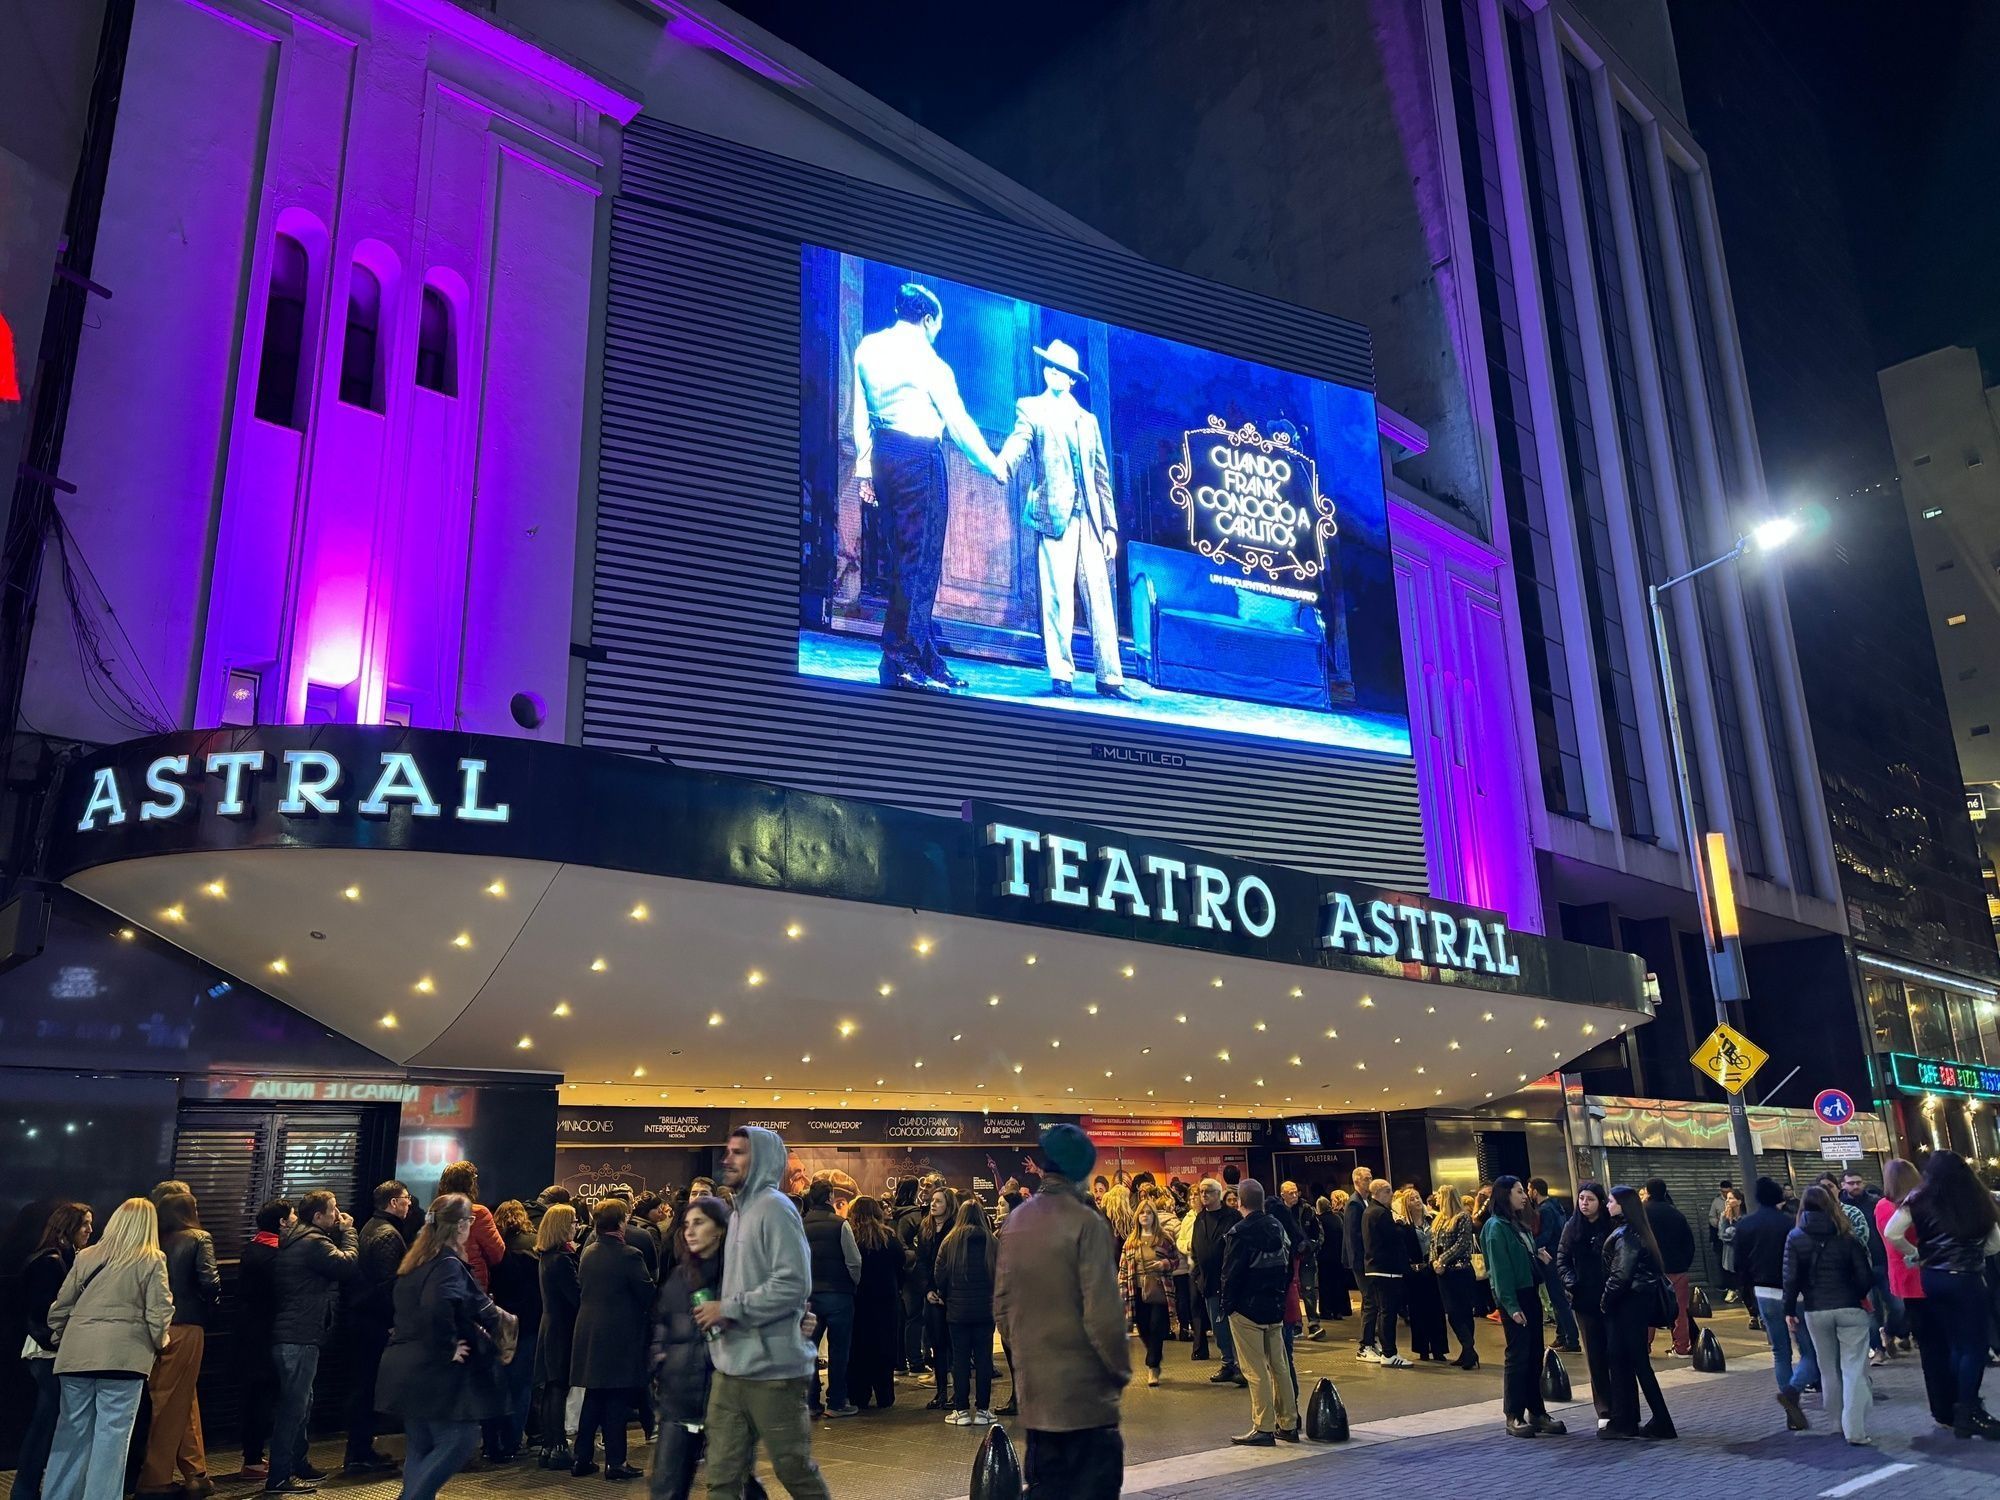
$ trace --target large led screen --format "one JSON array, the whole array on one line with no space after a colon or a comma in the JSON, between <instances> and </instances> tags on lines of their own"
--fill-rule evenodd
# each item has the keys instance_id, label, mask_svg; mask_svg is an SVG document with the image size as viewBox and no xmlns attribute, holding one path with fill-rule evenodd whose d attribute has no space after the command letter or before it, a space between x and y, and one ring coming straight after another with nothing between
<instances>
[{"instance_id":1,"label":"large led screen","mask_svg":"<svg viewBox=\"0 0 2000 1500\"><path fill-rule=\"evenodd\" d=\"M1373 395L999 294L929 273L807 245L802 252L801 672L877 690L997 701L1133 724L1162 724L1304 744L1408 754L1409 734Z\"/></svg>"}]
</instances>

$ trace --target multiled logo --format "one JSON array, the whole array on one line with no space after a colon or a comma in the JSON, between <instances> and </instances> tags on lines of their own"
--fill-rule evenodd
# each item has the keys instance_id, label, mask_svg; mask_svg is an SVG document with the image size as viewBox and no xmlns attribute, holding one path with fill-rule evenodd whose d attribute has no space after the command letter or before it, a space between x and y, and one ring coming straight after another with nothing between
<instances>
[{"instance_id":1,"label":"multiled logo","mask_svg":"<svg viewBox=\"0 0 2000 1500\"><path fill-rule=\"evenodd\" d=\"M1295 446L1292 434L1283 427L1267 438L1249 421L1232 430L1220 416L1210 415L1207 427L1184 432L1182 459L1169 467L1170 499L1188 516L1191 543L1203 556L1274 582L1285 580L1301 583L1316 579L1324 569L1326 542L1337 533L1333 502L1318 491L1316 464Z\"/></svg>"}]
</instances>

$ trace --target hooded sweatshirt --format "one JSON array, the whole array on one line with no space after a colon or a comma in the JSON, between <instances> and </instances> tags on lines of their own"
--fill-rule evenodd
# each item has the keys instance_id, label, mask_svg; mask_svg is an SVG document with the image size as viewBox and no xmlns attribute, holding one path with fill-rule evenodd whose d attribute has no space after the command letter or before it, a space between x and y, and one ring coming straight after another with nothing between
<instances>
[{"instance_id":1,"label":"hooded sweatshirt","mask_svg":"<svg viewBox=\"0 0 2000 1500\"><path fill-rule=\"evenodd\" d=\"M807 1378L814 1371L814 1347L800 1332L811 1285L808 1243L797 1208L779 1189L788 1157L781 1137L769 1130L754 1126L744 1129L751 1148L751 1165L737 1194L728 1234L721 1289L721 1307L727 1321L721 1336L711 1346L715 1369L733 1378L767 1380Z\"/></svg>"}]
</instances>

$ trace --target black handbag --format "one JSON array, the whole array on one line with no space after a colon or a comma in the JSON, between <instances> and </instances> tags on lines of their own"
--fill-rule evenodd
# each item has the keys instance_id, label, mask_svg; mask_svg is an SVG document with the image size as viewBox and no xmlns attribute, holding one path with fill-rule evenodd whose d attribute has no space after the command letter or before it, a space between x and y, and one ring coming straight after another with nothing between
<instances>
[{"instance_id":1,"label":"black handbag","mask_svg":"<svg viewBox=\"0 0 2000 1500\"><path fill-rule=\"evenodd\" d=\"M1679 1315L1679 1303L1671 1282L1662 1274L1655 1281L1655 1304L1648 1317L1648 1326L1658 1329L1672 1328L1677 1322Z\"/></svg>"}]
</instances>

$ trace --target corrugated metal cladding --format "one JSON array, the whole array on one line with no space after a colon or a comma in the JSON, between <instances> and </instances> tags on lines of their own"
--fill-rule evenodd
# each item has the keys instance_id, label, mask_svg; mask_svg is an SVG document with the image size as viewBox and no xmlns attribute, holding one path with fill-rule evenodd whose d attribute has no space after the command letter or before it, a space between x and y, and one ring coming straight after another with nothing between
<instances>
[{"instance_id":1,"label":"corrugated metal cladding","mask_svg":"<svg viewBox=\"0 0 2000 1500\"><path fill-rule=\"evenodd\" d=\"M1428 887L1414 768L1405 760L1118 724L991 702L918 698L798 675L800 244L818 243L954 278L1347 384L1373 383L1366 329L1074 243L643 119L628 128L610 246L592 640L610 659L586 664L583 743L797 786L956 816L964 799L980 798L1318 871L1347 873L1411 891ZM1153 756L1150 764L1102 758L1104 746Z\"/></svg>"}]
</instances>

